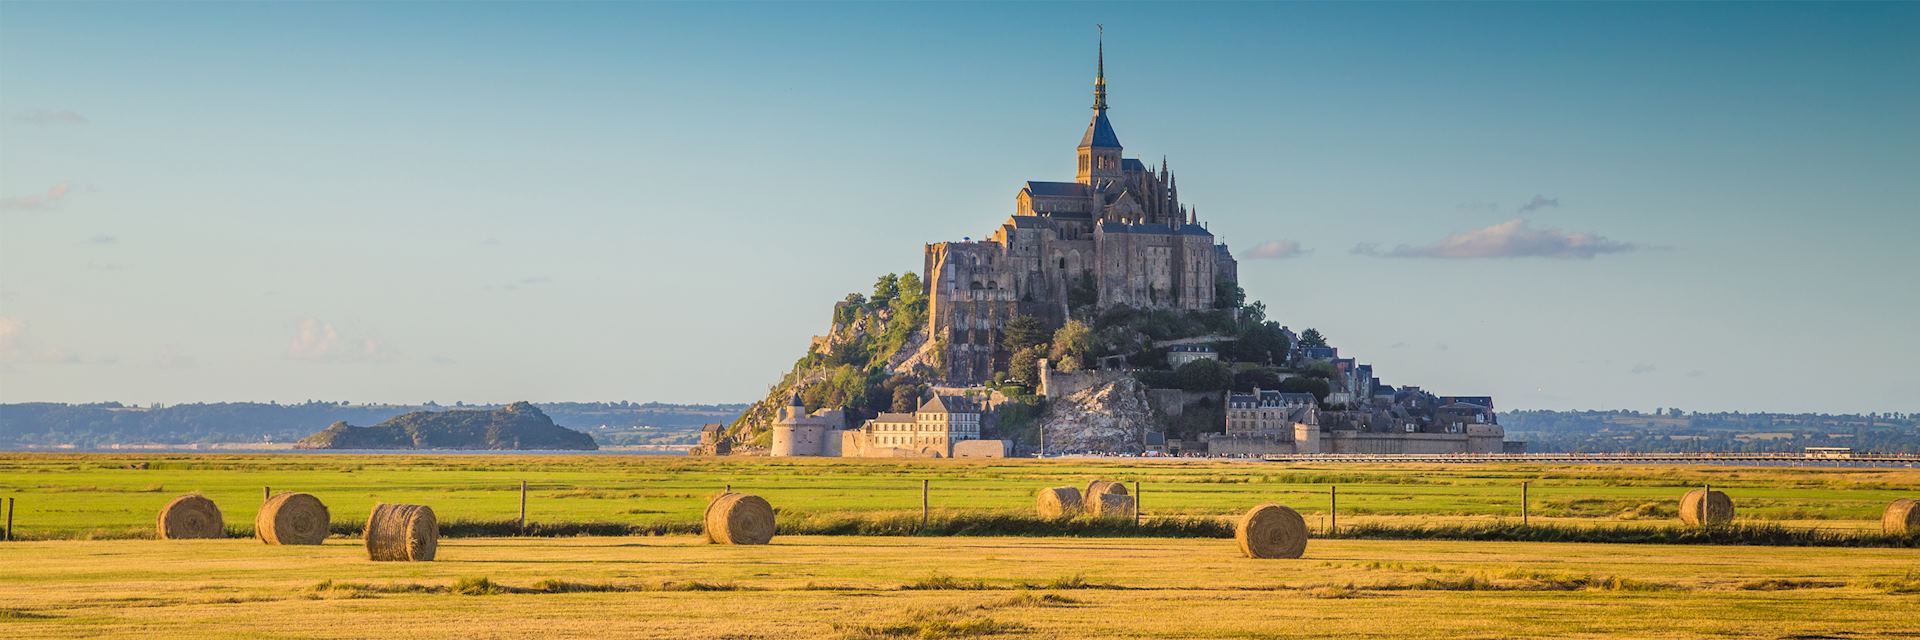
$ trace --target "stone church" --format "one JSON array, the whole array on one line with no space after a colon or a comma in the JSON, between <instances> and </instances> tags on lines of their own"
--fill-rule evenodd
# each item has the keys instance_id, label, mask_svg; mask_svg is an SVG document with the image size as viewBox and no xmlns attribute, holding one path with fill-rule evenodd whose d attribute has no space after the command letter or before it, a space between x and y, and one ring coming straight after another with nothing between
<instances>
[{"instance_id":1,"label":"stone church","mask_svg":"<svg viewBox=\"0 0 1920 640\"><path fill-rule=\"evenodd\" d=\"M930 293L928 337L943 346L947 380L954 384L975 384L986 381L1006 360L1000 330L1015 315L1037 316L1055 327L1066 321L1070 304L1192 310L1212 308L1218 281L1231 281L1238 268L1230 252L1199 222L1194 209L1181 201L1174 174L1163 159L1157 170L1134 158L1123 157L1123 147L1108 117L1103 43L1098 54L1092 118L1077 148L1077 174L1074 182L1028 181L1017 191L1013 214L986 240L936 243L926 246L924 270Z\"/></svg>"}]
</instances>

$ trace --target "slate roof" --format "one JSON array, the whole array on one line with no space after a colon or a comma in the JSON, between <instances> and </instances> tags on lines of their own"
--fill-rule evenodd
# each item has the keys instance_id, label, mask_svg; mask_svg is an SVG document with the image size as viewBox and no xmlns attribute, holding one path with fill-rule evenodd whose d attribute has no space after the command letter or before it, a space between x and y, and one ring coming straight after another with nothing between
<instances>
[{"instance_id":1,"label":"slate roof","mask_svg":"<svg viewBox=\"0 0 1920 640\"><path fill-rule=\"evenodd\" d=\"M1065 196L1084 197L1088 195L1086 186L1076 182L1027 181L1024 189L1034 196L1051 197Z\"/></svg>"},{"instance_id":2,"label":"slate roof","mask_svg":"<svg viewBox=\"0 0 1920 640\"><path fill-rule=\"evenodd\" d=\"M1078 147L1083 148L1095 147L1112 148L1122 147L1104 110L1097 112L1090 122L1089 126Z\"/></svg>"},{"instance_id":3,"label":"slate roof","mask_svg":"<svg viewBox=\"0 0 1920 640\"><path fill-rule=\"evenodd\" d=\"M977 413L971 402L962 397L954 396L942 396L936 394L920 406L918 411L928 413Z\"/></svg>"}]
</instances>

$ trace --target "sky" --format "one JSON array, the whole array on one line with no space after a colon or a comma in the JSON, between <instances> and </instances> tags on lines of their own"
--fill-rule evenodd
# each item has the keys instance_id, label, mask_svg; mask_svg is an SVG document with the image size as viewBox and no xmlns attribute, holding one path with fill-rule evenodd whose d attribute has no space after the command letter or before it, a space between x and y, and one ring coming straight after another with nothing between
<instances>
[{"instance_id":1,"label":"sky","mask_svg":"<svg viewBox=\"0 0 1920 640\"><path fill-rule=\"evenodd\" d=\"M418 401L588 401L743 402L756 400L828 325L832 302L888 273L920 269L924 243L984 237L1010 214L1021 181L1073 179L1074 149L1089 117L1097 24L1104 25L1112 120L1129 157L1169 161L1201 219L1240 256L1242 286L1291 329L1315 328L1390 384L1496 398L1499 407L1859 412L1920 410L1920 21L1920 3L1197 4L56 3L0 2L0 402Z\"/></svg>"}]
</instances>

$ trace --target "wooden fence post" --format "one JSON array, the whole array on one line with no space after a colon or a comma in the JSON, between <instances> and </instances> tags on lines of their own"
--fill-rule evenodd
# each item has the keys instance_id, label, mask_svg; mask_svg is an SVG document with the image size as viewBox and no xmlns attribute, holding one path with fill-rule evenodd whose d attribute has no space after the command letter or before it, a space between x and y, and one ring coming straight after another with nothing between
<instances>
[{"instance_id":1,"label":"wooden fence post","mask_svg":"<svg viewBox=\"0 0 1920 640\"><path fill-rule=\"evenodd\" d=\"M1329 534L1337 533L1337 485L1330 486L1330 523Z\"/></svg>"},{"instance_id":2,"label":"wooden fence post","mask_svg":"<svg viewBox=\"0 0 1920 640\"><path fill-rule=\"evenodd\" d=\"M526 533L527 514L527 481L520 481L520 505L518 525L519 532L523 537Z\"/></svg>"},{"instance_id":3,"label":"wooden fence post","mask_svg":"<svg viewBox=\"0 0 1920 640\"><path fill-rule=\"evenodd\" d=\"M272 495L270 486L263 486L263 502L271 499Z\"/></svg>"},{"instance_id":4,"label":"wooden fence post","mask_svg":"<svg viewBox=\"0 0 1920 640\"><path fill-rule=\"evenodd\" d=\"M6 516L5 541L13 541L13 527L15 503L15 498L9 496L6 501Z\"/></svg>"},{"instance_id":5,"label":"wooden fence post","mask_svg":"<svg viewBox=\"0 0 1920 640\"><path fill-rule=\"evenodd\" d=\"M921 531L924 532L928 525L930 510L929 498L930 480L923 479L922 484L922 516Z\"/></svg>"},{"instance_id":6,"label":"wooden fence post","mask_svg":"<svg viewBox=\"0 0 1920 640\"><path fill-rule=\"evenodd\" d=\"M1522 514L1523 526L1528 526L1530 522L1529 515L1529 482L1523 480L1522 487Z\"/></svg>"}]
</instances>

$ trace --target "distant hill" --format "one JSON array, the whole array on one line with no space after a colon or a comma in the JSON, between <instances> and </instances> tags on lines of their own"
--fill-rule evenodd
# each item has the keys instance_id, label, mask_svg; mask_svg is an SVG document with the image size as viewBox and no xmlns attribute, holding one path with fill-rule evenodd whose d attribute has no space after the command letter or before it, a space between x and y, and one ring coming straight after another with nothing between
<instances>
[{"instance_id":1,"label":"distant hill","mask_svg":"<svg viewBox=\"0 0 1920 640\"><path fill-rule=\"evenodd\" d=\"M295 404L235 402L140 406L112 402L79 404L49 403L0 403L0 448L100 448L118 445L190 446L208 444L256 444L293 442L338 421L367 426L410 412L498 408L505 405L394 405L312 401ZM746 407L742 404L693 405L622 402L540 402L538 407L558 424L591 434L602 445L692 444L702 423L731 423Z\"/></svg>"},{"instance_id":2,"label":"distant hill","mask_svg":"<svg viewBox=\"0 0 1920 640\"><path fill-rule=\"evenodd\" d=\"M1680 452L1703 451L1746 452L1796 452L1808 447L1849 447L1861 452L1920 453L1920 413L1811 414L1715 412L1684 412L1678 409L1662 409L1649 414L1637 411L1556 411L1534 410L1502 412L1498 418L1511 438L1528 441L1528 452Z\"/></svg>"},{"instance_id":3,"label":"distant hill","mask_svg":"<svg viewBox=\"0 0 1920 640\"><path fill-rule=\"evenodd\" d=\"M465 449L488 450L594 450L599 448L590 435L559 426L538 408L528 402L517 402L496 410L462 410L435 412L420 411L397 416L371 427L356 427L341 421L300 440L297 447L311 449Z\"/></svg>"}]
</instances>

